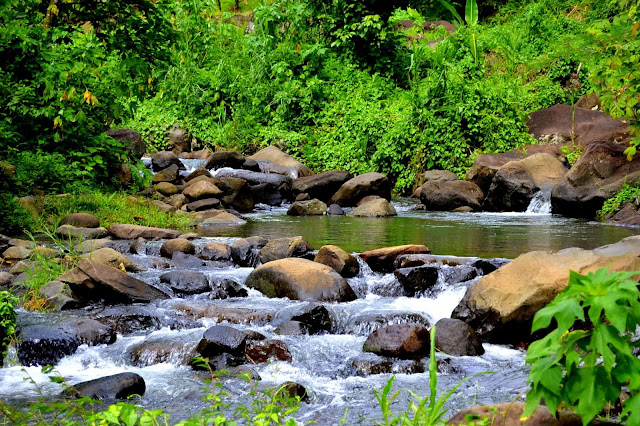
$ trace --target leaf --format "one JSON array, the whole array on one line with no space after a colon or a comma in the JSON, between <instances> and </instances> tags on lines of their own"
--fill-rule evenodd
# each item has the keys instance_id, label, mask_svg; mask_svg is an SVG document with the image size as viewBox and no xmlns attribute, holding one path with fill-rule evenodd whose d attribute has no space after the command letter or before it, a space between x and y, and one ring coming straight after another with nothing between
<instances>
[{"instance_id":1,"label":"leaf","mask_svg":"<svg viewBox=\"0 0 640 426\"><path fill-rule=\"evenodd\" d=\"M445 0L438 0L441 4L444 7L451 13L459 25L463 25L463 21L461 17L456 10L455 7Z\"/></svg>"},{"instance_id":2,"label":"leaf","mask_svg":"<svg viewBox=\"0 0 640 426\"><path fill-rule=\"evenodd\" d=\"M467 0L465 10L465 20L468 25L476 25L478 21L478 8L476 0Z\"/></svg>"}]
</instances>

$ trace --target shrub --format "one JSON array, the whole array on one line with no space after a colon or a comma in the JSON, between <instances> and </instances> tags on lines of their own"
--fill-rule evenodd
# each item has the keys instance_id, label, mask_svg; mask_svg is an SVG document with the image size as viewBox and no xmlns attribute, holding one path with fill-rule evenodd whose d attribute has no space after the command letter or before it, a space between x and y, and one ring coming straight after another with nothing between
<instances>
[{"instance_id":1,"label":"shrub","mask_svg":"<svg viewBox=\"0 0 640 426\"><path fill-rule=\"evenodd\" d=\"M0 291L0 368L8 346L15 333L15 329L17 321L15 310L18 304L18 299L6 291Z\"/></svg>"}]
</instances>

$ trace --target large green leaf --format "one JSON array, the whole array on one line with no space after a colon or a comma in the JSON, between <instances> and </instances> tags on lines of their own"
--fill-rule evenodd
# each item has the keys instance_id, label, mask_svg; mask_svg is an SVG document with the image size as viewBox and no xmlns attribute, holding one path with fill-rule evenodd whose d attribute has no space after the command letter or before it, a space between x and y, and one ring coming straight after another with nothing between
<instances>
[{"instance_id":1,"label":"large green leaf","mask_svg":"<svg viewBox=\"0 0 640 426\"><path fill-rule=\"evenodd\" d=\"M467 0L465 10L465 22L469 25L473 25L477 24L478 20L478 8L476 0Z\"/></svg>"}]
</instances>

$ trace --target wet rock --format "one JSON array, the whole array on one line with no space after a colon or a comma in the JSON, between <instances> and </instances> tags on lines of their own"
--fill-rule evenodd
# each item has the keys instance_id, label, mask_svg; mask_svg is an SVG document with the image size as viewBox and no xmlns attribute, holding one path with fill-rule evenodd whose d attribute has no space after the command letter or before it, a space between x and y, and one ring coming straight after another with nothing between
<instances>
[{"instance_id":1,"label":"wet rock","mask_svg":"<svg viewBox=\"0 0 640 426\"><path fill-rule=\"evenodd\" d=\"M131 129L121 128L123 129L110 129L105 132L105 134L119 141L126 142L129 144L124 148L136 159L140 159L146 153L146 144L139 133Z\"/></svg>"},{"instance_id":2,"label":"wet rock","mask_svg":"<svg viewBox=\"0 0 640 426\"><path fill-rule=\"evenodd\" d=\"M156 307L144 306L115 306L102 310L93 316L98 321L109 326L118 333L126 335L143 330L154 329L159 329L165 327L169 327L173 329L196 326L195 324L167 316L165 313L158 311Z\"/></svg>"},{"instance_id":3,"label":"wet rock","mask_svg":"<svg viewBox=\"0 0 640 426\"><path fill-rule=\"evenodd\" d=\"M209 226L221 225L230 226L244 225L246 221L240 218L235 215L225 211L222 211L214 216L206 218L200 223L198 225L199 228L205 228Z\"/></svg>"},{"instance_id":4,"label":"wet rock","mask_svg":"<svg viewBox=\"0 0 640 426\"><path fill-rule=\"evenodd\" d=\"M79 344L85 344L92 346L102 344L113 344L116 340L116 331L111 327L90 318L78 318L74 319L68 319L56 325L60 330L75 338Z\"/></svg>"},{"instance_id":5,"label":"wet rock","mask_svg":"<svg viewBox=\"0 0 640 426\"><path fill-rule=\"evenodd\" d=\"M116 268L100 264L90 260L82 259L74 270L57 279L68 284L75 297L84 302L103 302L109 304L148 302L155 300L170 298L166 293L142 281L132 277Z\"/></svg>"},{"instance_id":6,"label":"wet rock","mask_svg":"<svg viewBox=\"0 0 640 426\"><path fill-rule=\"evenodd\" d=\"M199 294L207 292L210 290L209 283L205 275L197 271L181 270L175 270L162 274L160 277L160 281L169 285L171 289L178 293L187 294Z\"/></svg>"},{"instance_id":7,"label":"wet rock","mask_svg":"<svg viewBox=\"0 0 640 426\"><path fill-rule=\"evenodd\" d=\"M302 258L286 258L267 263L257 268L248 276L245 285L258 290L269 297L287 297L294 300L341 302L355 300L356 296L349 284L336 272L332 268Z\"/></svg>"},{"instance_id":8,"label":"wet rock","mask_svg":"<svg viewBox=\"0 0 640 426\"><path fill-rule=\"evenodd\" d=\"M204 167L198 167L185 178L185 182L189 182L192 180L201 176L203 176L207 178L212 178L212 176L208 169Z\"/></svg>"},{"instance_id":9,"label":"wet rock","mask_svg":"<svg viewBox=\"0 0 640 426\"><path fill-rule=\"evenodd\" d=\"M209 170L214 169L220 169L225 167L235 169L241 169L245 162L245 156L235 151L217 151L212 154L208 159L204 166L204 168Z\"/></svg>"},{"instance_id":10,"label":"wet rock","mask_svg":"<svg viewBox=\"0 0 640 426\"><path fill-rule=\"evenodd\" d=\"M484 354L484 349L475 331L467 324L460 320L448 318L443 318L436 323L435 340L436 349L446 354L457 356L478 356Z\"/></svg>"},{"instance_id":11,"label":"wet rock","mask_svg":"<svg viewBox=\"0 0 640 426\"><path fill-rule=\"evenodd\" d=\"M383 356L405 359L413 359L428 356L430 347L429 332L425 327L415 324L395 324L377 330L370 334L363 347L363 352L371 352Z\"/></svg>"},{"instance_id":12,"label":"wet rock","mask_svg":"<svg viewBox=\"0 0 640 426\"><path fill-rule=\"evenodd\" d=\"M222 299L238 297L247 297L248 293L246 289L240 284L232 280L228 279L223 279L216 282L212 285L212 290L210 294L210 299Z\"/></svg>"},{"instance_id":13,"label":"wet rock","mask_svg":"<svg viewBox=\"0 0 640 426\"><path fill-rule=\"evenodd\" d=\"M345 213L343 209L337 204L331 204L327 210L327 215L334 216L341 216L345 215Z\"/></svg>"},{"instance_id":14,"label":"wet rock","mask_svg":"<svg viewBox=\"0 0 640 426\"><path fill-rule=\"evenodd\" d=\"M305 324L299 321L285 321L278 326L275 330L275 333L281 335L291 335L295 336L308 334L307 324Z\"/></svg>"},{"instance_id":15,"label":"wet rock","mask_svg":"<svg viewBox=\"0 0 640 426\"><path fill-rule=\"evenodd\" d=\"M168 182L174 182L178 180L179 174L179 167L174 164L160 171L153 175L152 180L153 183Z\"/></svg>"},{"instance_id":16,"label":"wet rock","mask_svg":"<svg viewBox=\"0 0 640 426\"><path fill-rule=\"evenodd\" d=\"M496 258L492 259L480 259L472 263L471 262L471 266L478 269L482 271L482 275L487 275L492 272L507 264L512 261L510 259Z\"/></svg>"},{"instance_id":17,"label":"wet rock","mask_svg":"<svg viewBox=\"0 0 640 426\"><path fill-rule=\"evenodd\" d=\"M275 239L271 240L260 250L259 255L260 262L264 264L276 260L293 257L306 257L314 248L301 236L296 237Z\"/></svg>"},{"instance_id":18,"label":"wet rock","mask_svg":"<svg viewBox=\"0 0 640 426\"><path fill-rule=\"evenodd\" d=\"M177 187L173 184L168 182L160 182L154 186L154 190L164 196L168 197L178 193L179 192Z\"/></svg>"},{"instance_id":19,"label":"wet rock","mask_svg":"<svg viewBox=\"0 0 640 426\"><path fill-rule=\"evenodd\" d=\"M560 413L557 420L545 405L541 405L528 417L526 421L521 420L524 410L524 402L510 402L493 405L484 405L472 407L459 412L452 417L447 422L448 425L469 425L472 421L479 422L483 419L487 419L491 425L496 426L577 426L583 425L579 417L575 414L564 411ZM465 420L470 418L474 420Z\"/></svg>"},{"instance_id":20,"label":"wet rock","mask_svg":"<svg viewBox=\"0 0 640 426\"><path fill-rule=\"evenodd\" d=\"M210 150L205 148L200 150L188 152L184 152L180 154L179 153L179 158L184 159L207 159L213 154Z\"/></svg>"},{"instance_id":21,"label":"wet rock","mask_svg":"<svg viewBox=\"0 0 640 426\"><path fill-rule=\"evenodd\" d=\"M423 363L419 360L398 360L393 362L392 369L391 373L398 374L417 374L424 373L425 371Z\"/></svg>"},{"instance_id":22,"label":"wet rock","mask_svg":"<svg viewBox=\"0 0 640 426\"><path fill-rule=\"evenodd\" d=\"M305 201L298 201L294 202L288 210L286 215L295 216L323 215L326 214L327 206L325 203L317 199Z\"/></svg>"},{"instance_id":23,"label":"wet rock","mask_svg":"<svg viewBox=\"0 0 640 426\"><path fill-rule=\"evenodd\" d=\"M178 252L188 254L195 254L195 245L191 242L185 239L179 238L169 240L162 244L160 251L161 256L168 258L172 258L174 253Z\"/></svg>"},{"instance_id":24,"label":"wet rock","mask_svg":"<svg viewBox=\"0 0 640 426\"><path fill-rule=\"evenodd\" d=\"M75 352L80 344L77 339L54 326L43 326L24 327L21 331L17 352L18 359L23 366L27 366L38 365L42 366L51 365L56 365L62 358Z\"/></svg>"},{"instance_id":25,"label":"wet rock","mask_svg":"<svg viewBox=\"0 0 640 426\"><path fill-rule=\"evenodd\" d=\"M277 340L265 340L263 341L257 341L248 343L245 348L245 355L248 360L254 364L278 361L292 362L292 357L287 345L283 341Z\"/></svg>"},{"instance_id":26,"label":"wet rock","mask_svg":"<svg viewBox=\"0 0 640 426\"><path fill-rule=\"evenodd\" d=\"M324 333L330 333L333 328L333 321L330 313L325 306L312 304L313 305L308 306L306 312L293 316L291 320L296 322L300 322L306 333L313 335Z\"/></svg>"},{"instance_id":27,"label":"wet rock","mask_svg":"<svg viewBox=\"0 0 640 426\"><path fill-rule=\"evenodd\" d=\"M361 204L348 214L351 216L358 217L383 217L396 216L397 212L390 202L382 198L378 198L371 201Z\"/></svg>"},{"instance_id":28,"label":"wet rock","mask_svg":"<svg viewBox=\"0 0 640 426\"><path fill-rule=\"evenodd\" d=\"M195 349L196 343L190 340L176 339L163 335L156 336L150 335L141 342L132 346L129 350L129 357L133 365L139 367L145 367L162 363L169 363L175 365L189 365L190 361L195 355Z\"/></svg>"},{"instance_id":29,"label":"wet rock","mask_svg":"<svg viewBox=\"0 0 640 426\"><path fill-rule=\"evenodd\" d=\"M477 258L471 257L448 256L427 254L410 254L408 255L402 255L397 257L396 262L396 268L402 268L429 265L451 266L454 267L466 264L477 260Z\"/></svg>"},{"instance_id":30,"label":"wet rock","mask_svg":"<svg viewBox=\"0 0 640 426\"><path fill-rule=\"evenodd\" d=\"M252 211L255 207L255 203L252 190L249 184L243 179L228 177L220 177L216 179L216 185L223 191L223 195L221 199L224 205L242 212Z\"/></svg>"},{"instance_id":31,"label":"wet rock","mask_svg":"<svg viewBox=\"0 0 640 426\"><path fill-rule=\"evenodd\" d=\"M403 287L408 297L413 297L417 294L420 294L434 286L437 282L440 268L436 266L419 266L421 267L405 268L398 269L394 272L395 276Z\"/></svg>"},{"instance_id":32,"label":"wet rock","mask_svg":"<svg viewBox=\"0 0 640 426\"><path fill-rule=\"evenodd\" d=\"M381 173L371 172L353 178L344 183L331 198L329 204L337 204L342 207L349 206L355 206L357 202L364 197L370 195L377 195L387 200L391 199L391 188L390 183L387 177Z\"/></svg>"},{"instance_id":33,"label":"wet rock","mask_svg":"<svg viewBox=\"0 0 640 426\"><path fill-rule=\"evenodd\" d=\"M574 217L594 218L597 211L602 208L604 201L620 190L624 184L632 184L640 179L640 156L636 155L631 161L627 161L626 155L624 154L625 146L607 142L593 142L559 184L554 187L551 194L552 212L567 216Z\"/></svg>"},{"instance_id":34,"label":"wet rock","mask_svg":"<svg viewBox=\"0 0 640 426\"><path fill-rule=\"evenodd\" d=\"M219 196L222 192L218 187L209 181L203 180L189 186L182 192L190 201L195 201L207 198L211 198Z\"/></svg>"},{"instance_id":35,"label":"wet rock","mask_svg":"<svg viewBox=\"0 0 640 426\"><path fill-rule=\"evenodd\" d=\"M445 283L450 284L454 284L462 282L470 281L478 276L478 270L475 268L468 265L463 265L456 267L446 267L440 269L440 273Z\"/></svg>"},{"instance_id":36,"label":"wet rock","mask_svg":"<svg viewBox=\"0 0 640 426\"><path fill-rule=\"evenodd\" d=\"M423 245L402 245L400 246L387 247L363 252L359 255L369 266L374 272L388 273L393 271L395 267L395 262L398 256L410 254L428 254L432 251Z\"/></svg>"},{"instance_id":37,"label":"wet rock","mask_svg":"<svg viewBox=\"0 0 640 426\"><path fill-rule=\"evenodd\" d=\"M258 255L260 250L270 241L266 238L258 236L254 236L239 240L233 243L231 247L232 260L239 266L255 266L259 257Z\"/></svg>"},{"instance_id":38,"label":"wet rock","mask_svg":"<svg viewBox=\"0 0 640 426\"><path fill-rule=\"evenodd\" d=\"M283 394L291 398L298 398L302 402L309 403L310 399L309 398L308 392L306 388L300 384L293 382L284 382L279 388Z\"/></svg>"},{"instance_id":39,"label":"wet rock","mask_svg":"<svg viewBox=\"0 0 640 426\"><path fill-rule=\"evenodd\" d=\"M559 183L569 170L562 162L552 155L544 153L540 153L528 157L522 160L509 162L499 169L495 175L483 206L484 210L495 211L526 211L533 197L540 191L554 186Z\"/></svg>"},{"instance_id":40,"label":"wet rock","mask_svg":"<svg viewBox=\"0 0 640 426\"><path fill-rule=\"evenodd\" d=\"M277 206L281 204L283 200L288 199L292 180L290 177L277 174L261 173L244 170L220 170L215 177L220 178L239 178L245 180L251 187L253 199L255 203L264 203L270 205Z\"/></svg>"},{"instance_id":41,"label":"wet rock","mask_svg":"<svg viewBox=\"0 0 640 426\"><path fill-rule=\"evenodd\" d=\"M472 182L457 180L455 181L427 181L421 188L420 199L421 203L425 205L427 210L440 211L450 211L462 207L469 207L476 211L482 210L482 203L484 199L484 193L477 185Z\"/></svg>"},{"instance_id":42,"label":"wet rock","mask_svg":"<svg viewBox=\"0 0 640 426\"><path fill-rule=\"evenodd\" d=\"M196 257L193 255L180 252L175 252L171 259L171 263L174 267L179 268L183 268L187 269L192 268L198 268L206 265L205 261Z\"/></svg>"},{"instance_id":43,"label":"wet rock","mask_svg":"<svg viewBox=\"0 0 640 426\"><path fill-rule=\"evenodd\" d=\"M245 348L247 339L247 335L245 332L229 326L223 325L215 325L205 331L202 338L195 349L202 357L211 358L222 354L227 353L237 356L244 356Z\"/></svg>"},{"instance_id":44,"label":"wet rock","mask_svg":"<svg viewBox=\"0 0 640 426\"><path fill-rule=\"evenodd\" d=\"M546 153L552 155L562 162L566 164L566 155L561 151L559 146L553 145L528 145L515 150L504 153L496 154L484 154L476 158L472 167L467 173L465 179L474 183L479 186L483 193L487 193L494 177L498 170L510 161L518 161L535 154L542 153Z\"/></svg>"},{"instance_id":45,"label":"wet rock","mask_svg":"<svg viewBox=\"0 0 640 426\"><path fill-rule=\"evenodd\" d=\"M452 317L467 322L479 335L485 341L496 343L517 343L531 341L538 337L530 335L532 320L536 312L548 304L566 287L571 270L584 274L606 266L612 271L638 271L640 267L640 237L634 236L625 239L618 243L591 250L571 248L556 252L544 251L532 252L524 254L492 273L483 277L469 288L463 299L453 312Z\"/></svg>"},{"instance_id":46,"label":"wet rock","mask_svg":"<svg viewBox=\"0 0 640 426\"><path fill-rule=\"evenodd\" d=\"M248 158L259 162L269 162L273 165L269 167L271 172L285 174L289 175L295 178L312 175L313 173L308 167L289 155L283 152L278 148L274 146L269 146L248 157Z\"/></svg>"},{"instance_id":47,"label":"wet rock","mask_svg":"<svg viewBox=\"0 0 640 426\"><path fill-rule=\"evenodd\" d=\"M127 224L115 224L108 227L109 233L114 237L120 239L135 239L139 238L152 239L170 239L179 237L180 233L179 231L167 229Z\"/></svg>"},{"instance_id":48,"label":"wet rock","mask_svg":"<svg viewBox=\"0 0 640 426\"><path fill-rule=\"evenodd\" d=\"M183 166L181 162L176 154L170 151L164 151L153 154L151 158L152 168L153 172L158 172L164 170L173 165L179 168Z\"/></svg>"},{"instance_id":49,"label":"wet rock","mask_svg":"<svg viewBox=\"0 0 640 426\"><path fill-rule=\"evenodd\" d=\"M367 376L379 374L387 374L392 372L392 361L387 358L376 355L372 353L364 353L353 358L352 357L351 363L359 376Z\"/></svg>"},{"instance_id":50,"label":"wet rock","mask_svg":"<svg viewBox=\"0 0 640 426\"><path fill-rule=\"evenodd\" d=\"M128 258L112 248L104 247L82 255L81 254L80 259L86 259L105 265L120 269L123 268L128 271L132 271L136 272L140 271L140 267L136 265Z\"/></svg>"},{"instance_id":51,"label":"wet rock","mask_svg":"<svg viewBox=\"0 0 640 426\"><path fill-rule=\"evenodd\" d=\"M307 193L311 199L318 199L326 203L337 190L347 181L353 177L349 172L343 171L330 171L322 173L298 178L293 181L292 188L294 193L297 194Z\"/></svg>"},{"instance_id":52,"label":"wet rock","mask_svg":"<svg viewBox=\"0 0 640 426\"><path fill-rule=\"evenodd\" d=\"M140 375L130 372L126 372L110 376L103 377L89 381L78 383L72 386L70 392L77 397L82 396L103 401L110 401L118 399L126 399L135 395L144 395L146 388L145 381Z\"/></svg>"},{"instance_id":53,"label":"wet rock","mask_svg":"<svg viewBox=\"0 0 640 426\"><path fill-rule=\"evenodd\" d=\"M74 227L81 228L97 228L100 226L98 218L95 215L87 213L73 213L66 216L60 221L59 225L70 225Z\"/></svg>"},{"instance_id":54,"label":"wet rock","mask_svg":"<svg viewBox=\"0 0 640 426\"><path fill-rule=\"evenodd\" d=\"M320 263L331 267L342 276L346 278L354 277L359 273L360 269L357 259L339 247L334 245L324 245L318 252L314 260L314 262Z\"/></svg>"},{"instance_id":55,"label":"wet rock","mask_svg":"<svg viewBox=\"0 0 640 426\"><path fill-rule=\"evenodd\" d=\"M221 262L231 261L231 248L228 244L212 242L207 244L201 248L197 256L202 259L206 260L223 261Z\"/></svg>"}]
</instances>

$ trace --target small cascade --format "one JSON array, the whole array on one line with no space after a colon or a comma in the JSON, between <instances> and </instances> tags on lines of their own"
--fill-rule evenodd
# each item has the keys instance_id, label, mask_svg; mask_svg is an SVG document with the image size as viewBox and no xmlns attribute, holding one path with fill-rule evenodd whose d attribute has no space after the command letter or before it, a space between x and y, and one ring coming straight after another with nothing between
<instances>
[{"instance_id":1,"label":"small cascade","mask_svg":"<svg viewBox=\"0 0 640 426\"><path fill-rule=\"evenodd\" d=\"M191 173L197 169L198 167L202 167L206 163L207 159L180 159L185 168L185 174L187 175Z\"/></svg>"},{"instance_id":2,"label":"small cascade","mask_svg":"<svg viewBox=\"0 0 640 426\"><path fill-rule=\"evenodd\" d=\"M539 192L535 194L530 203L525 213L536 214L551 214L551 197L552 187L548 187L540 190Z\"/></svg>"}]
</instances>

